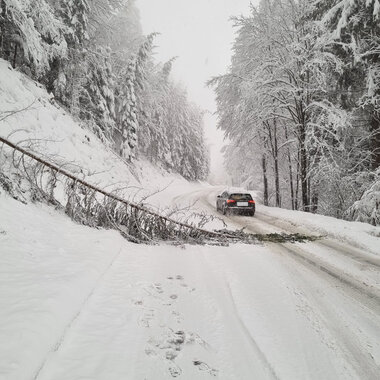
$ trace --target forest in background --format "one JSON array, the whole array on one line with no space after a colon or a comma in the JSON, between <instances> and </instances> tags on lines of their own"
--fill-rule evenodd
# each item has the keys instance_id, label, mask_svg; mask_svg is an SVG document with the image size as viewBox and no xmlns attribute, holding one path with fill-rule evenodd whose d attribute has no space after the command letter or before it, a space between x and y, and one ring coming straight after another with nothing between
<instances>
[{"instance_id":1,"label":"forest in background","mask_svg":"<svg viewBox=\"0 0 380 380\"><path fill-rule=\"evenodd\" d=\"M188 100L185 87L171 79L170 74L175 58L166 63L158 63L153 60L155 34L143 36L138 11L134 0L0 0L0 57L10 62L12 66L44 85L59 103L65 107L85 128L89 128L107 145L122 157L130 161L142 154L152 162L180 174L188 180L206 179L209 168L209 158L203 135L203 110Z\"/></svg>"},{"instance_id":2,"label":"forest in background","mask_svg":"<svg viewBox=\"0 0 380 380\"><path fill-rule=\"evenodd\" d=\"M225 163L234 184L262 190L264 204L318 213L380 225L380 0L261 0L257 7L251 5L250 15L233 18L237 31L231 66L226 74L213 78L209 83L215 90L217 97L219 125L231 143L225 148Z\"/></svg>"}]
</instances>

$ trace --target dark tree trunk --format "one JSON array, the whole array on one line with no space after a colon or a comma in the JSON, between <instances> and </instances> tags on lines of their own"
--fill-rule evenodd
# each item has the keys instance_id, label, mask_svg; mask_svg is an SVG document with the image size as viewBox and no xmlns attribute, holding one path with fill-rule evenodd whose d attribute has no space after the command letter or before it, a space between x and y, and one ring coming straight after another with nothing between
<instances>
[{"instance_id":1,"label":"dark tree trunk","mask_svg":"<svg viewBox=\"0 0 380 380\"><path fill-rule=\"evenodd\" d=\"M296 208L296 204L294 190L293 179L292 166L291 161L290 152L288 152L289 168L289 174L290 188L291 198L292 210L295 210Z\"/></svg>"},{"instance_id":2,"label":"dark tree trunk","mask_svg":"<svg viewBox=\"0 0 380 380\"><path fill-rule=\"evenodd\" d=\"M266 205L267 207L269 203L268 200L268 186L267 173L266 162L266 158L264 154L262 157L263 181L264 187L264 195L263 193L264 199L263 199L265 207Z\"/></svg>"},{"instance_id":3,"label":"dark tree trunk","mask_svg":"<svg viewBox=\"0 0 380 380\"><path fill-rule=\"evenodd\" d=\"M310 211L309 206L308 188L307 171L308 170L307 165L307 161L306 140L306 136L305 125L301 125L300 130L300 135L299 140L300 138L300 171L301 189L302 207L303 211Z\"/></svg>"},{"instance_id":4,"label":"dark tree trunk","mask_svg":"<svg viewBox=\"0 0 380 380\"><path fill-rule=\"evenodd\" d=\"M318 199L318 194L316 193L317 194L313 194L313 196L311 200L312 202L312 207L311 212L313 213L317 213L318 209L318 203L319 197Z\"/></svg>"},{"instance_id":5,"label":"dark tree trunk","mask_svg":"<svg viewBox=\"0 0 380 380\"><path fill-rule=\"evenodd\" d=\"M287 152L288 161L289 175L290 188L291 200L292 210L296 210L295 197L294 191L293 178L292 165L290 149L288 143ZM286 141L288 141L288 132L286 124L284 127Z\"/></svg>"},{"instance_id":6,"label":"dark tree trunk","mask_svg":"<svg viewBox=\"0 0 380 380\"><path fill-rule=\"evenodd\" d=\"M0 57L1 57L5 58L4 49L5 28L6 12L6 6L4 0L0 0Z\"/></svg>"},{"instance_id":7,"label":"dark tree trunk","mask_svg":"<svg viewBox=\"0 0 380 380\"><path fill-rule=\"evenodd\" d=\"M274 137L273 135L274 141L274 151L273 149L274 159L275 179L276 202L276 207L281 207L280 186L279 181L279 177L278 156L278 149L277 128L277 124L275 119L274 122Z\"/></svg>"},{"instance_id":8,"label":"dark tree trunk","mask_svg":"<svg viewBox=\"0 0 380 380\"><path fill-rule=\"evenodd\" d=\"M371 169L375 170L380 167L380 112L372 111L371 114L370 132L371 132L370 146L372 159L371 160Z\"/></svg>"},{"instance_id":9,"label":"dark tree trunk","mask_svg":"<svg viewBox=\"0 0 380 380\"><path fill-rule=\"evenodd\" d=\"M15 68L16 68L17 57L18 49L18 45L19 44L15 43L14 52L14 54L12 62L12 67Z\"/></svg>"},{"instance_id":10,"label":"dark tree trunk","mask_svg":"<svg viewBox=\"0 0 380 380\"><path fill-rule=\"evenodd\" d=\"M281 207L280 192L279 183L279 179L278 156L278 151L277 128L277 124L275 119L272 126L269 122L264 123L268 132L270 147L271 156L273 157L274 165L275 188L276 207Z\"/></svg>"},{"instance_id":11,"label":"dark tree trunk","mask_svg":"<svg viewBox=\"0 0 380 380\"><path fill-rule=\"evenodd\" d=\"M300 152L298 151L297 163L296 168L296 180L295 199L295 210L298 210L299 208L299 192L300 172Z\"/></svg>"}]
</instances>

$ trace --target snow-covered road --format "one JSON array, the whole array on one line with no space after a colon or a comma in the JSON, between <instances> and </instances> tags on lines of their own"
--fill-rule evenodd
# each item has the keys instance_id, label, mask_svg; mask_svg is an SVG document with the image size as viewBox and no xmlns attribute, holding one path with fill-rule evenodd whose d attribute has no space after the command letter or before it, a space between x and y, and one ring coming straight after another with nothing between
<instances>
[{"instance_id":1,"label":"snow-covered road","mask_svg":"<svg viewBox=\"0 0 380 380\"><path fill-rule=\"evenodd\" d=\"M326 238L312 243L249 245L233 245L229 247L189 246L144 246L128 243L114 231L100 231L77 225L51 209L37 205L23 205L3 195L0 199L1 216L0 221L0 380L111 380L210 379L215 378L229 380L276 379L378 379L380 371L380 283L379 256L341 242ZM225 218L230 226L245 227L254 232L314 232L282 220L259 208L254 218L237 216ZM213 204L217 190L207 188L176 196L176 202L185 203L198 199L198 205L215 214Z\"/></svg>"}]
</instances>

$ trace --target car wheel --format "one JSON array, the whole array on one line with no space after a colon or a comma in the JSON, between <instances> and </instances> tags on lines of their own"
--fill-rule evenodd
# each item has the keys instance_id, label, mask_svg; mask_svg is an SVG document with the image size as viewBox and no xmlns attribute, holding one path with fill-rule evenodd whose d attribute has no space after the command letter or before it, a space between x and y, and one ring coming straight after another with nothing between
<instances>
[{"instance_id":1,"label":"car wheel","mask_svg":"<svg viewBox=\"0 0 380 380\"><path fill-rule=\"evenodd\" d=\"M256 214L255 213L254 211L250 213L251 218L252 217Z\"/></svg>"},{"instance_id":2,"label":"car wheel","mask_svg":"<svg viewBox=\"0 0 380 380\"><path fill-rule=\"evenodd\" d=\"M225 205L222 210L222 214L225 215L227 214L227 211Z\"/></svg>"}]
</instances>

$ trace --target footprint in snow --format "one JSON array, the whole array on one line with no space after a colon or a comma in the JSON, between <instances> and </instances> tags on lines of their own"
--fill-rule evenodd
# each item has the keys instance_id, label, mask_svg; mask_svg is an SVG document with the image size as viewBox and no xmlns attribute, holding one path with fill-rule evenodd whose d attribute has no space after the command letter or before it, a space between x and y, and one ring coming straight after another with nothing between
<instances>
[{"instance_id":1,"label":"footprint in snow","mask_svg":"<svg viewBox=\"0 0 380 380\"><path fill-rule=\"evenodd\" d=\"M157 283L153 284L153 286L158 293L161 294L163 293L162 286L160 283Z\"/></svg>"},{"instance_id":2,"label":"footprint in snow","mask_svg":"<svg viewBox=\"0 0 380 380\"><path fill-rule=\"evenodd\" d=\"M139 323L142 326L148 328L150 327L151 322L155 316L155 310L151 309L147 310L145 310L142 317L140 318Z\"/></svg>"},{"instance_id":3,"label":"footprint in snow","mask_svg":"<svg viewBox=\"0 0 380 380\"><path fill-rule=\"evenodd\" d=\"M170 374L171 374L172 377L177 377L181 375L182 373L182 372L181 368L176 365L173 362L169 367L168 369Z\"/></svg>"},{"instance_id":4,"label":"footprint in snow","mask_svg":"<svg viewBox=\"0 0 380 380\"><path fill-rule=\"evenodd\" d=\"M217 376L218 372L218 370L212 368L206 363L198 360L194 360L193 363L199 370L208 372L211 375L215 377Z\"/></svg>"}]
</instances>

